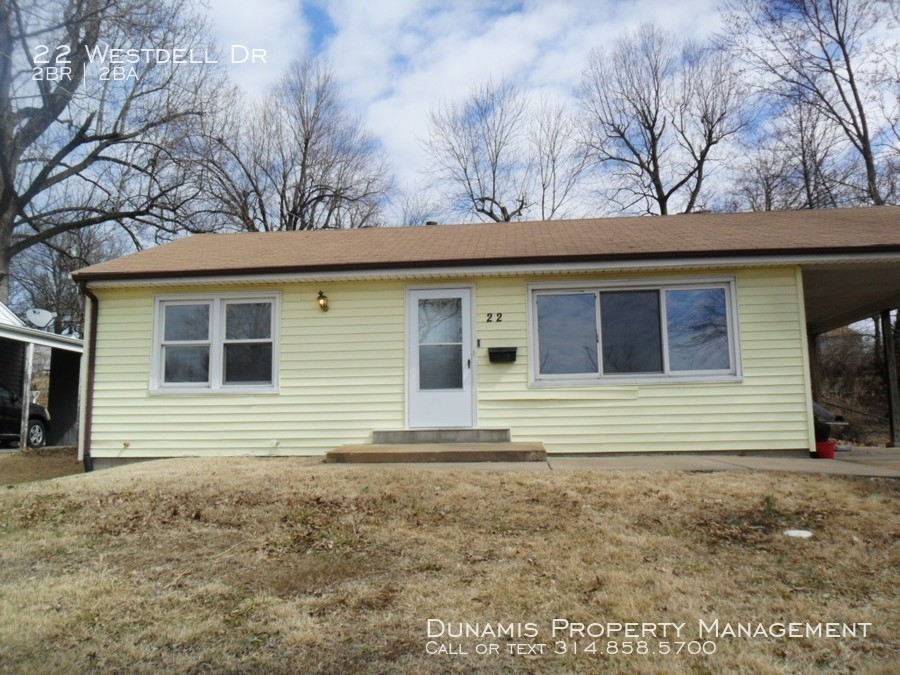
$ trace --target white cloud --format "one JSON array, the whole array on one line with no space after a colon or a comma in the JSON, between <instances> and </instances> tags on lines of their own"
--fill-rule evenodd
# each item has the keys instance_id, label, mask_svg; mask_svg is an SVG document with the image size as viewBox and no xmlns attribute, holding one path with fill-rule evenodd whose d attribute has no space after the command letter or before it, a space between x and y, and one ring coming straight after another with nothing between
<instances>
[{"instance_id":1,"label":"white cloud","mask_svg":"<svg viewBox=\"0 0 900 675\"><path fill-rule=\"evenodd\" d=\"M299 2L292 0L216 0L209 14L213 25L213 33L222 52L222 63L226 63L230 77L252 96L261 96L281 77L290 61L304 54L309 43L309 26L304 22ZM245 62L231 65L231 50L236 44L251 49L266 49L266 64ZM236 54L239 61L245 53L238 48Z\"/></svg>"},{"instance_id":2,"label":"white cloud","mask_svg":"<svg viewBox=\"0 0 900 675\"><path fill-rule=\"evenodd\" d=\"M427 111L443 100L457 100L465 96L472 86L488 78L509 78L527 90L568 98L578 83L588 53L594 48L606 46L647 20L680 34L701 37L709 34L719 26L716 0L631 0L525 0L521 2L472 0L449 2L440 0L318 0L317 8L329 14L334 31L323 47L349 104L384 145L401 185L411 188L420 182L428 161L418 142L427 132ZM267 68L232 68L234 77L248 90L260 92L279 77L290 60L302 56L310 44L310 27L303 22L302 2L283 0L229 1L216 2L216 27L221 41L266 47L271 57Z\"/></svg>"}]
</instances>

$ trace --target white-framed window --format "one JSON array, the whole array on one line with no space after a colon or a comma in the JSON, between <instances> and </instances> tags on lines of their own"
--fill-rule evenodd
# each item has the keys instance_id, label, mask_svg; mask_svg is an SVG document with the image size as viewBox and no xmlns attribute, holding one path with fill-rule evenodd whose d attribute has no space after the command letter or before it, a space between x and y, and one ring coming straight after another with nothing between
<instances>
[{"instance_id":1,"label":"white-framed window","mask_svg":"<svg viewBox=\"0 0 900 675\"><path fill-rule=\"evenodd\" d=\"M279 294L227 294L160 296L156 298L154 329L154 348L151 390L170 392L206 392L275 391L277 387Z\"/></svg>"},{"instance_id":2,"label":"white-framed window","mask_svg":"<svg viewBox=\"0 0 900 675\"><path fill-rule=\"evenodd\" d=\"M617 283L532 285L530 289L531 355L532 383L556 386L605 382L633 382L713 380L735 380L741 376L734 279L715 279Z\"/></svg>"}]
</instances>

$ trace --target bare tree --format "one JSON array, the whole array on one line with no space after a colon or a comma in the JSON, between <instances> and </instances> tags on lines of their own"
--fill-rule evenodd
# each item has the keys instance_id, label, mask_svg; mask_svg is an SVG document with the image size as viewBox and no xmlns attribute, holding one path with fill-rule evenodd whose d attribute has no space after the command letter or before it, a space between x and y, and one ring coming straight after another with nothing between
<instances>
[{"instance_id":1,"label":"bare tree","mask_svg":"<svg viewBox=\"0 0 900 675\"><path fill-rule=\"evenodd\" d=\"M575 132L576 127L562 105L543 102L532 104L519 88L507 81L495 82L488 81L473 88L468 97L460 102L444 102L429 113L430 131L423 144L434 163L431 173L446 187L445 196L451 212L474 215L483 220L506 222L523 217L535 217L546 220L561 216L572 196L585 167L585 160Z\"/></svg>"},{"instance_id":2,"label":"bare tree","mask_svg":"<svg viewBox=\"0 0 900 675\"><path fill-rule=\"evenodd\" d=\"M742 167L737 174L735 193L739 200L739 209L764 210L814 209L851 205L857 195L851 188L852 178L858 168L847 148L846 138L815 109L797 102L793 102L772 120L767 130L752 140Z\"/></svg>"},{"instance_id":3,"label":"bare tree","mask_svg":"<svg viewBox=\"0 0 900 675\"><path fill-rule=\"evenodd\" d=\"M678 44L672 36L653 25L644 24L636 32L618 41L610 53L599 49L592 53L583 75L580 95L584 110L589 149L598 167L609 181L612 198L626 211L666 214L677 208L687 213L697 208L715 148L747 126L742 111L742 84L724 52L691 44Z\"/></svg>"},{"instance_id":4,"label":"bare tree","mask_svg":"<svg viewBox=\"0 0 900 675\"><path fill-rule=\"evenodd\" d=\"M794 105L783 118L785 146L795 163L793 174L798 185L799 208L817 209L848 205L853 197L847 190L856 168L852 157L847 157L843 141L836 129L829 124L818 109L801 105Z\"/></svg>"},{"instance_id":5,"label":"bare tree","mask_svg":"<svg viewBox=\"0 0 900 675\"><path fill-rule=\"evenodd\" d=\"M588 155L579 135L577 122L562 104L542 101L531 121L529 136L532 164L537 183L536 188L538 212L541 220L549 220L566 216L568 206L584 175L588 160Z\"/></svg>"},{"instance_id":6,"label":"bare tree","mask_svg":"<svg viewBox=\"0 0 900 675\"><path fill-rule=\"evenodd\" d=\"M81 335L83 331L83 298L70 276L73 271L127 253L130 247L120 230L109 224L67 231L47 242L30 247L15 258L12 263L11 307L21 312L32 307L46 309L55 314L52 329L57 334L72 333Z\"/></svg>"},{"instance_id":7,"label":"bare tree","mask_svg":"<svg viewBox=\"0 0 900 675\"><path fill-rule=\"evenodd\" d=\"M437 222L441 211L439 206L423 193L419 192L403 194L401 198L393 203L393 213L389 220L390 225L405 226L421 226Z\"/></svg>"},{"instance_id":8,"label":"bare tree","mask_svg":"<svg viewBox=\"0 0 900 675\"><path fill-rule=\"evenodd\" d=\"M530 179L527 169L522 171L522 131L526 113L526 103L520 91L508 82L488 82L474 88L466 100L459 103L444 103L429 113L430 132L423 145L434 162L434 173L450 184L451 211L472 212L482 218L498 222L507 222L521 216L529 205L528 186Z\"/></svg>"},{"instance_id":9,"label":"bare tree","mask_svg":"<svg viewBox=\"0 0 900 675\"><path fill-rule=\"evenodd\" d=\"M225 116L209 121L205 133L208 145L204 163L206 216L249 231L296 230L369 227L380 224L382 207L392 187L390 173L382 150L356 117L349 113L340 98L339 88L330 69L320 61L309 59L295 62L272 96L258 106L237 106Z\"/></svg>"},{"instance_id":10,"label":"bare tree","mask_svg":"<svg viewBox=\"0 0 900 675\"><path fill-rule=\"evenodd\" d=\"M889 99L895 102L900 94L900 81L890 77L890 63L897 61L897 44L882 40L877 47L874 41L876 32L896 30L887 20L890 3L883 0L734 0L727 5L726 22L728 39L735 51L762 79L761 84L765 91L815 108L844 134L858 155L863 169L862 191L866 202L877 205L885 203L884 170L885 132L893 123L879 114L895 108L883 103Z\"/></svg>"},{"instance_id":11,"label":"bare tree","mask_svg":"<svg viewBox=\"0 0 900 675\"><path fill-rule=\"evenodd\" d=\"M755 144L753 148L748 148L748 153L741 167L736 173L732 191L734 202L728 205L728 210L736 211L743 210L759 211L788 210L796 208L795 193L789 177L789 165L790 159L782 146L777 142L766 139Z\"/></svg>"},{"instance_id":12,"label":"bare tree","mask_svg":"<svg viewBox=\"0 0 900 675\"><path fill-rule=\"evenodd\" d=\"M191 10L190 0L0 0L0 300L9 298L8 271L13 257L33 246L48 242L66 231L115 222L140 243L143 227L180 228L178 214L182 205L192 198L183 155L196 120L209 109L215 87L209 66L172 63L173 49L206 51L204 22ZM133 57L112 49L135 49Z\"/></svg>"}]
</instances>

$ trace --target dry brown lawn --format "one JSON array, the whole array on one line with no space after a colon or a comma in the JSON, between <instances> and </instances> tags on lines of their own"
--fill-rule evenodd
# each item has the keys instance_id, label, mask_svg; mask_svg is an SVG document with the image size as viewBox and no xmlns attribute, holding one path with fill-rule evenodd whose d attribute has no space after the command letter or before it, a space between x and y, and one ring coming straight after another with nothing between
<instances>
[{"instance_id":1,"label":"dry brown lawn","mask_svg":"<svg viewBox=\"0 0 900 675\"><path fill-rule=\"evenodd\" d=\"M83 471L82 464L76 460L76 449L58 449L30 450L26 453L14 452L8 452L0 454L0 488L10 485L31 481L42 480L79 473Z\"/></svg>"},{"instance_id":2,"label":"dry brown lawn","mask_svg":"<svg viewBox=\"0 0 900 675\"><path fill-rule=\"evenodd\" d=\"M894 672L900 659L900 580L898 482L763 473L485 473L322 466L298 459L172 459L2 489L0 500L0 670L14 672L631 672L775 673L849 671ZM603 654L614 649L606 639L578 641L580 653L555 656L550 622L561 618L576 622L685 623L683 642L697 640L699 623L870 622L866 638L717 638L712 655L660 654L662 639L649 639L646 655ZM427 619L486 624L535 623L540 634L525 640L437 638L434 644L469 654L428 655ZM547 644L544 654L509 655L507 643ZM789 527L812 530L808 541L782 535ZM476 655L478 644L499 644L500 655ZM598 653L584 653L593 641Z\"/></svg>"}]
</instances>

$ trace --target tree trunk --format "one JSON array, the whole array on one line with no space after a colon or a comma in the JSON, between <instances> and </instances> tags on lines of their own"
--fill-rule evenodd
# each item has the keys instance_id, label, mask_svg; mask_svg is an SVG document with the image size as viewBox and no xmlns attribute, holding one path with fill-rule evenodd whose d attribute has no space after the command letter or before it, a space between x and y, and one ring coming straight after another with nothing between
<instances>
[{"instance_id":1,"label":"tree trunk","mask_svg":"<svg viewBox=\"0 0 900 675\"><path fill-rule=\"evenodd\" d=\"M880 193L878 185L878 175L872 151L867 137L866 140L866 145L863 153L866 170L867 180L867 189L868 195L873 205L878 206L884 205L885 201Z\"/></svg>"},{"instance_id":2,"label":"tree trunk","mask_svg":"<svg viewBox=\"0 0 900 675\"><path fill-rule=\"evenodd\" d=\"M8 305L10 288L9 283L9 276L11 256L10 253L10 246L12 238L12 233L15 214L11 208L4 213L0 213L0 302Z\"/></svg>"},{"instance_id":3,"label":"tree trunk","mask_svg":"<svg viewBox=\"0 0 900 675\"><path fill-rule=\"evenodd\" d=\"M872 319L874 326L874 364L877 371L881 373L883 360L883 353L881 330L880 315L874 315Z\"/></svg>"},{"instance_id":4,"label":"tree trunk","mask_svg":"<svg viewBox=\"0 0 900 675\"><path fill-rule=\"evenodd\" d=\"M8 278L9 263L6 259L6 256L2 256L0 260L0 302L7 305L9 301L9 276Z\"/></svg>"}]
</instances>

